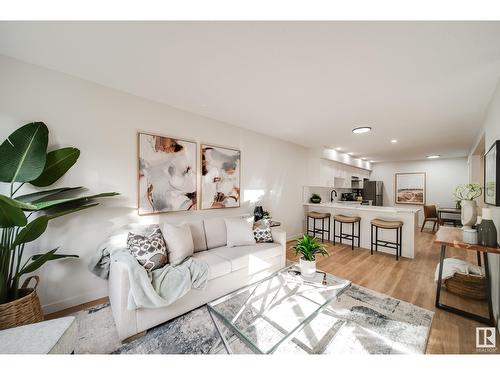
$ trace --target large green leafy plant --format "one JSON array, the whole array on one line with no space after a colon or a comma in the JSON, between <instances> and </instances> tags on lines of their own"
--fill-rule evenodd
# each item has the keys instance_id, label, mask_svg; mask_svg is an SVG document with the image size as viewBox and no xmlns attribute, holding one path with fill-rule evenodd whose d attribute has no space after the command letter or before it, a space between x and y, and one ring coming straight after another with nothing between
<instances>
[{"instance_id":1,"label":"large green leafy plant","mask_svg":"<svg viewBox=\"0 0 500 375\"><path fill-rule=\"evenodd\" d=\"M304 234L302 238L298 239L296 243L293 247L296 254L301 254L302 258L307 261L315 261L316 255L320 255L325 256L329 255L324 244L323 244L315 237L309 236Z\"/></svg>"},{"instance_id":2,"label":"large green leafy plant","mask_svg":"<svg viewBox=\"0 0 500 375\"><path fill-rule=\"evenodd\" d=\"M21 127L10 135L0 146L0 181L7 184L8 195L0 194L0 304L17 299L20 277L36 270L48 261L69 257L79 257L75 255L56 254L58 248L42 253L29 256L26 260L23 256L26 244L39 238L46 230L50 220L98 205L96 198L113 196L119 194L114 192L85 195L82 187L65 187L34 192L29 194L17 195L19 189L27 183L37 187L46 187L51 185L64 175L76 162L81 152L76 148L70 147L62 148L47 152L49 130L43 122L34 122Z\"/></svg>"}]
</instances>

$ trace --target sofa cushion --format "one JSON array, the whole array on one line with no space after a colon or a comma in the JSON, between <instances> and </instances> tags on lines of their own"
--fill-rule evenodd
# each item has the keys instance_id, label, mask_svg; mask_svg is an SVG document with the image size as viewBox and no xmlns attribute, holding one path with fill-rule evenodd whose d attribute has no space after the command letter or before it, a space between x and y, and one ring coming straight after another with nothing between
<instances>
[{"instance_id":1,"label":"sofa cushion","mask_svg":"<svg viewBox=\"0 0 500 375\"><path fill-rule=\"evenodd\" d=\"M261 268L262 261L278 256L283 253L283 248L279 244L273 243L262 243L253 245L237 247L229 247L225 246L209 250L208 252L214 254L227 260L231 263L231 271L233 272L240 269L248 267L249 268L254 268L256 267Z\"/></svg>"},{"instance_id":2,"label":"sofa cushion","mask_svg":"<svg viewBox=\"0 0 500 375\"><path fill-rule=\"evenodd\" d=\"M252 245L256 243L253 232L253 217L251 220L244 218L226 218L225 220L227 235L227 247L234 247Z\"/></svg>"},{"instance_id":3,"label":"sofa cushion","mask_svg":"<svg viewBox=\"0 0 500 375\"><path fill-rule=\"evenodd\" d=\"M177 226L167 223L165 223L163 227L163 232L167 247L168 259L171 264L176 265L182 262L188 257L192 256L194 252L194 247L192 235L189 226L185 224L183 225Z\"/></svg>"},{"instance_id":4,"label":"sofa cushion","mask_svg":"<svg viewBox=\"0 0 500 375\"><path fill-rule=\"evenodd\" d=\"M215 254L211 251L204 251L195 253L193 257L199 260L203 261L207 263L209 267L209 274L208 281L228 274L231 272L231 262Z\"/></svg>"},{"instance_id":5,"label":"sofa cushion","mask_svg":"<svg viewBox=\"0 0 500 375\"><path fill-rule=\"evenodd\" d=\"M203 221L194 221L192 222L188 222L184 223L187 224L190 228L193 240L194 248L194 252L206 251L207 249L207 245L205 236L205 232L204 228Z\"/></svg>"},{"instance_id":6,"label":"sofa cushion","mask_svg":"<svg viewBox=\"0 0 500 375\"><path fill-rule=\"evenodd\" d=\"M225 246L227 242L227 237L226 226L224 218L212 218L204 220L204 225L207 247L209 249Z\"/></svg>"}]
</instances>

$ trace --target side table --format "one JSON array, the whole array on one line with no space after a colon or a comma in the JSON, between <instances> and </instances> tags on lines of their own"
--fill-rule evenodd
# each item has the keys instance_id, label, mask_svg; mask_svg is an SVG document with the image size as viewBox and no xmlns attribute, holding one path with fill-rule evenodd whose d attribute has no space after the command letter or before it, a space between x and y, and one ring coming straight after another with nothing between
<instances>
[{"instance_id":1,"label":"side table","mask_svg":"<svg viewBox=\"0 0 500 375\"><path fill-rule=\"evenodd\" d=\"M492 305L491 292L490 276L488 260L488 253L500 254L500 248L496 247L489 247L470 244L463 242L463 233L461 229L452 227L440 227L436 234L434 242L441 245L438 282L437 283L436 298L435 305L436 307L467 318L492 326L494 326L494 318ZM483 255L485 271L486 290L489 316L485 317L444 304L440 302L440 295L442 284L442 278L444 259L445 259L446 247L451 247L461 249L467 251L474 251L478 252L478 264L480 259L479 253Z\"/></svg>"},{"instance_id":2,"label":"side table","mask_svg":"<svg viewBox=\"0 0 500 375\"><path fill-rule=\"evenodd\" d=\"M44 321L3 330L0 331L0 354L70 354L74 352L77 335L77 324L73 316Z\"/></svg>"}]
</instances>

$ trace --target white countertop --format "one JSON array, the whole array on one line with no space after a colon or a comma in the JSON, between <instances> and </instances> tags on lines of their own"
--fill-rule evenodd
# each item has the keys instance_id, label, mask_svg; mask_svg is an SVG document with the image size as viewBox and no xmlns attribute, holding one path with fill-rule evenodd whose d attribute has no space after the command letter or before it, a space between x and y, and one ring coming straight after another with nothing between
<instances>
[{"instance_id":1,"label":"white countertop","mask_svg":"<svg viewBox=\"0 0 500 375\"><path fill-rule=\"evenodd\" d=\"M415 213L421 210L420 208L411 207L399 207L378 206L362 205L356 202L335 202L333 203L321 203L317 204L313 203L304 203L305 206L317 207L328 208L347 209L352 210L359 210L370 211L392 213Z\"/></svg>"}]
</instances>

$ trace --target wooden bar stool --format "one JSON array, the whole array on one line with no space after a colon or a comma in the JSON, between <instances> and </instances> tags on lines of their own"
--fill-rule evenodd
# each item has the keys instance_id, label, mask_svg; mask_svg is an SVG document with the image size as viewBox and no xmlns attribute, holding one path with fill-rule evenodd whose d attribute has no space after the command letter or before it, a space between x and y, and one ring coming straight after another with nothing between
<instances>
[{"instance_id":1,"label":"wooden bar stool","mask_svg":"<svg viewBox=\"0 0 500 375\"><path fill-rule=\"evenodd\" d=\"M311 232L314 237L318 233L322 234L321 235L321 241L324 242L324 238L325 232L327 235L327 240L330 241L330 227L331 213L323 213L312 211L307 213L307 222L306 227L308 236ZM321 228L316 228L316 220L321 220ZM309 224L309 218L313 219L313 227L314 228L310 229ZM327 227L325 230L325 219L328 219Z\"/></svg>"},{"instance_id":2,"label":"wooden bar stool","mask_svg":"<svg viewBox=\"0 0 500 375\"><path fill-rule=\"evenodd\" d=\"M342 239L346 239L351 241L351 247L354 251L354 242L356 238L358 242L357 247L360 247L360 224L361 218L356 216L336 215L334 217L334 234L333 238L334 246L336 243L336 239L339 238L342 245ZM351 234L343 233L343 224L351 224ZM340 235L336 235L336 224L338 221L340 224ZM355 223L357 223L357 237L355 234Z\"/></svg>"},{"instance_id":3,"label":"wooden bar stool","mask_svg":"<svg viewBox=\"0 0 500 375\"><path fill-rule=\"evenodd\" d=\"M375 251L378 251L378 245L388 248L395 249L396 251L396 260L398 260L401 255L402 241L402 230L403 222L399 221L389 221L381 219L372 219L371 222L371 253L373 256L373 247L375 244ZM386 241L378 239L378 229L396 229L396 242ZM373 229L375 226L375 243L373 237Z\"/></svg>"}]
</instances>

